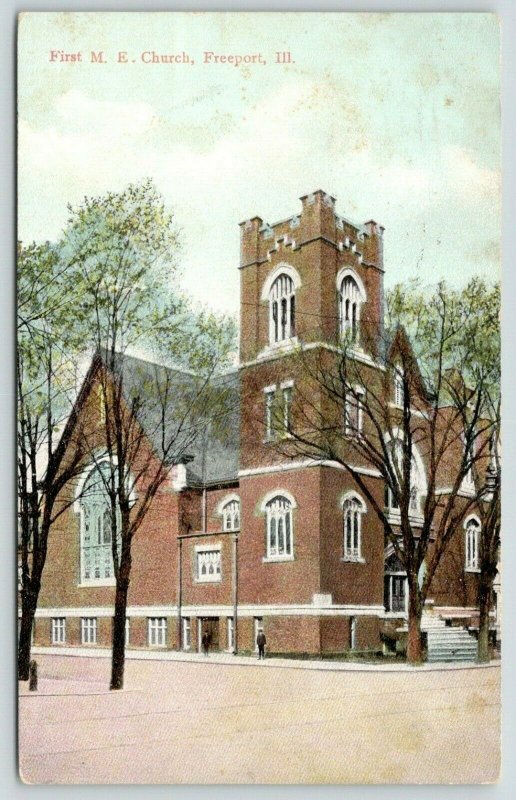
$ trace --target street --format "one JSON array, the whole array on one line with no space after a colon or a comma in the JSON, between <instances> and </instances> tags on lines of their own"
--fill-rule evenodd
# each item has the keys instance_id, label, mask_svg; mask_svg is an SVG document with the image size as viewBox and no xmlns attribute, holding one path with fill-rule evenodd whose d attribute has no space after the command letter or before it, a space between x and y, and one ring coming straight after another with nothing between
<instances>
[{"instance_id":1,"label":"street","mask_svg":"<svg viewBox=\"0 0 516 800\"><path fill-rule=\"evenodd\" d=\"M20 684L20 759L22 779L29 783L471 783L496 781L499 767L500 667L413 671L352 670L310 669L274 665L273 660L250 664L192 661L127 660L124 692L108 692L110 659L38 654L39 692L29 694L27 684Z\"/></svg>"}]
</instances>

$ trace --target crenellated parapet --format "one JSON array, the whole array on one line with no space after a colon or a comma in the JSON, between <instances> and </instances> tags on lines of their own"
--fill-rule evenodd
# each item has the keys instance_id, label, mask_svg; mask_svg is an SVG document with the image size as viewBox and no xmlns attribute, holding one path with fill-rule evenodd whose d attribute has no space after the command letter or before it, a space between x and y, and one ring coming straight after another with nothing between
<instances>
[{"instance_id":1,"label":"crenellated parapet","mask_svg":"<svg viewBox=\"0 0 516 800\"><path fill-rule=\"evenodd\" d=\"M271 260L273 254L283 248L289 247L294 251L320 239L341 252L347 252L359 264L363 263L383 270L383 236L384 228L371 220L361 225L355 224L335 212L336 199L321 189L300 198L302 206L301 212L272 224L265 222L259 217L254 217L241 223L241 247L240 264L241 268Z\"/></svg>"},{"instance_id":2,"label":"crenellated parapet","mask_svg":"<svg viewBox=\"0 0 516 800\"><path fill-rule=\"evenodd\" d=\"M338 342L342 332L342 305L339 300L343 288L339 275L350 274L361 288L360 320L361 344L369 353L376 354L382 330L383 280L383 228L373 220L358 225L336 212L336 198L321 190L300 197L301 210L291 216L271 224L256 216L240 224L241 236L240 268L241 272L241 360L245 362L278 351L277 342L271 340L278 336L276 314L269 296L264 297L263 289L280 270L295 273L298 279L295 294L295 336L286 337L301 342Z\"/></svg>"}]
</instances>

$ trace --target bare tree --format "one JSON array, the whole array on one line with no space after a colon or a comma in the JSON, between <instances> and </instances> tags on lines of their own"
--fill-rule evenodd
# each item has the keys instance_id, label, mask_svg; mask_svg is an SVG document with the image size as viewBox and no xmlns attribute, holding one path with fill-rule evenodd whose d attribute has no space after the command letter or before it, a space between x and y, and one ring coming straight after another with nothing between
<instances>
[{"instance_id":1,"label":"bare tree","mask_svg":"<svg viewBox=\"0 0 516 800\"><path fill-rule=\"evenodd\" d=\"M93 319L91 339L97 353L87 379L90 394L97 397L97 432L87 440L91 462L96 465L98 478L109 500L113 567L116 580L112 654L111 689L123 688L125 653L125 619L132 564L132 543L162 485L170 478L172 467L187 460L193 445L210 419L226 413L227 400L223 384L214 382L215 373L225 365L234 341L234 323L202 312L194 312L176 290L178 237L172 218L150 181L100 198L86 198L80 207L72 210L66 241L71 253L79 252L89 318ZM184 369L170 369L127 355L134 347L147 348L179 363Z\"/></svg>"},{"instance_id":2,"label":"bare tree","mask_svg":"<svg viewBox=\"0 0 516 800\"><path fill-rule=\"evenodd\" d=\"M412 287L396 287L388 299L387 333L381 342L368 342L365 331L349 331L333 345L317 348L299 348L296 361L296 391L291 410L289 428L285 431L283 410L275 413L278 449L290 458L302 456L336 462L345 468L382 523L386 539L406 571L408 588L408 627L407 660L418 664L423 658L421 619L428 590L451 540L478 499L470 477L485 468L494 422L488 411L487 393L497 379L496 345L488 357L481 353L484 338L497 336L496 291L475 280L460 293L440 284L434 291L419 291ZM473 388L467 387L463 377L474 376ZM378 354L374 363L369 354Z\"/></svg>"},{"instance_id":3,"label":"bare tree","mask_svg":"<svg viewBox=\"0 0 516 800\"><path fill-rule=\"evenodd\" d=\"M490 443L490 455L487 467L475 475L476 507L480 521L477 544L478 550L478 593L479 623L477 660L481 663L490 661L490 643L489 639L490 619L494 596L494 585L499 568L501 537L501 467L499 454L500 406L499 400L493 408L494 425Z\"/></svg>"},{"instance_id":4,"label":"bare tree","mask_svg":"<svg viewBox=\"0 0 516 800\"><path fill-rule=\"evenodd\" d=\"M73 407L77 374L76 363L82 342L76 316L73 312L75 293L69 286L73 263L62 259L59 249L48 243L18 247L17 403L18 550L21 615L18 643L18 675L20 680L28 680L32 631L46 558L49 534L54 523L67 508L66 504L56 502L66 486L80 471L84 452L81 444L83 436L76 421L65 425Z\"/></svg>"}]
</instances>

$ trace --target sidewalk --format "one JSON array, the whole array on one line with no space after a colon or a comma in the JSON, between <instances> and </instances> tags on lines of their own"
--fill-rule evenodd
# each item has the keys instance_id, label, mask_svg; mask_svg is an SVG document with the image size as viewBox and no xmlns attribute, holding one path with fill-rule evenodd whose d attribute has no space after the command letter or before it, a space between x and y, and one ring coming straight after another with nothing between
<instances>
[{"instance_id":1,"label":"sidewalk","mask_svg":"<svg viewBox=\"0 0 516 800\"><path fill-rule=\"evenodd\" d=\"M311 670L330 672L362 671L367 672L424 672L500 668L501 661L492 661L488 664L477 664L469 662L443 663L437 662L415 666L405 663L365 663L348 661L315 660L273 657L258 661L257 656L243 656L220 652L212 652L208 656L195 652L163 650L136 650L128 648L126 652L126 660L144 660L201 663L207 665L250 666L248 667ZM91 658L111 658L110 648L66 647L32 647L33 655L77 656Z\"/></svg>"}]
</instances>

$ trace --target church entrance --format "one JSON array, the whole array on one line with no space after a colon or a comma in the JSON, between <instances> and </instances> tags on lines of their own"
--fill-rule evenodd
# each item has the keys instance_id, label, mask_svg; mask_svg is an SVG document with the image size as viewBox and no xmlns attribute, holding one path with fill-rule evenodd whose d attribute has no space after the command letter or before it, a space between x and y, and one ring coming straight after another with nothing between
<instances>
[{"instance_id":1,"label":"church entrance","mask_svg":"<svg viewBox=\"0 0 516 800\"><path fill-rule=\"evenodd\" d=\"M398 558L393 553L385 560L384 587L384 603L386 611L401 614L406 614L408 601L407 580L406 573Z\"/></svg>"},{"instance_id":2,"label":"church entrance","mask_svg":"<svg viewBox=\"0 0 516 800\"><path fill-rule=\"evenodd\" d=\"M199 619L198 632L198 651L202 653L202 638L206 632L210 638L210 643L209 647L210 651L219 651L219 618L215 617L204 617Z\"/></svg>"}]
</instances>

